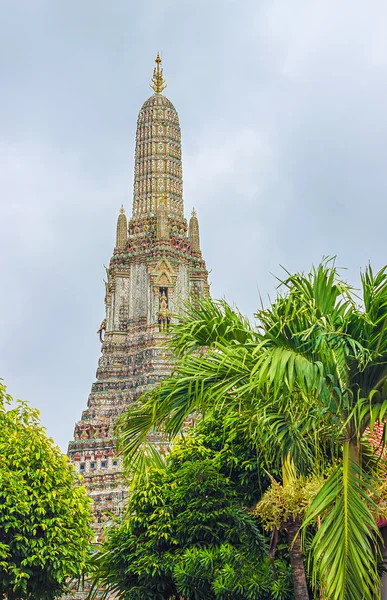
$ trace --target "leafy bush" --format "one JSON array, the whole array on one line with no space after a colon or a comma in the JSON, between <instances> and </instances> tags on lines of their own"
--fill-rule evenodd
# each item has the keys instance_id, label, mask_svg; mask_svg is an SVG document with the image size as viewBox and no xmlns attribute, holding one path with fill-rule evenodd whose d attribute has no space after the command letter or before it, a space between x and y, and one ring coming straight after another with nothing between
<instances>
[{"instance_id":1,"label":"leafy bush","mask_svg":"<svg viewBox=\"0 0 387 600\"><path fill-rule=\"evenodd\" d=\"M50 600L64 591L68 582L84 573L88 559L92 531L89 525L91 518L89 500L83 487L74 485L74 474L68 460L46 435L44 428L39 425L38 411L32 409L25 403L19 401L15 407L9 409L12 399L6 393L5 387L0 383L0 597L7 593L7 599L35 599Z\"/></svg>"},{"instance_id":2,"label":"leafy bush","mask_svg":"<svg viewBox=\"0 0 387 600\"><path fill-rule=\"evenodd\" d=\"M107 593L116 592L119 598L130 600L165 600L183 598L187 600L247 600L259 598L263 600L288 600L292 598L290 569L282 559L276 561L277 579L268 558L266 541L254 518L243 507L241 490L246 491L250 500L259 496L256 467L257 456L244 447L227 440L220 421L201 422L197 429L178 442L168 456L165 470L153 468L135 482L128 504L125 519L107 528L102 547L96 558L95 592L101 584L107 586Z\"/></svg>"}]
</instances>

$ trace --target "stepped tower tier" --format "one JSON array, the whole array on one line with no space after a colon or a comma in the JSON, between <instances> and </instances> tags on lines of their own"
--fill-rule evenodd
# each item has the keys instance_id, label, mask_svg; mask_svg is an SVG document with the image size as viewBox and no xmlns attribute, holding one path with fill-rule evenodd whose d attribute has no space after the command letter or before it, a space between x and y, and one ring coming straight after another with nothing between
<instances>
[{"instance_id":1,"label":"stepped tower tier","mask_svg":"<svg viewBox=\"0 0 387 600\"><path fill-rule=\"evenodd\" d=\"M152 81L153 95L143 104L138 117L136 140L133 207L132 215L128 222L122 207L118 217L115 248L106 272L105 291L105 317L98 332L102 343L98 368L88 401L88 406L75 426L74 439L69 443L68 456L78 472L84 476L84 482L92 499L97 536L106 515L106 511L119 512L125 500L126 487L122 477L122 465L115 446L115 427L118 416L145 391L156 384L171 371L173 364L165 346L169 327L189 299L209 295L208 274L200 249L198 220L196 214L191 218L189 230L183 211L181 145L181 136L178 115L172 103L161 93L166 87L158 54Z\"/></svg>"}]
</instances>

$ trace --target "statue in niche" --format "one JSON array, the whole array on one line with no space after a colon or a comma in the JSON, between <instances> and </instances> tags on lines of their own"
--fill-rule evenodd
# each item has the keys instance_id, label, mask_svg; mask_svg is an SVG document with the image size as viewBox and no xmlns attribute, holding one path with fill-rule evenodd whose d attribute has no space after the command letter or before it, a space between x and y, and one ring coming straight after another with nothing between
<instances>
[{"instance_id":1,"label":"statue in niche","mask_svg":"<svg viewBox=\"0 0 387 600\"><path fill-rule=\"evenodd\" d=\"M160 297L160 312L166 312L168 308L168 301L166 296L165 291L163 291Z\"/></svg>"},{"instance_id":2,"label":"statue in niche","mask_svg":"<svg viewBox=\"0 0 387 600\"><path fill-rule=\"evenodd\" d=\"M168 326L170 322L170 314L168 310L168 300L167 295L165 289L161 288L160 290L159 303L158 321L159 327L159 332L164 332L168 330Z\"/></svg>"}]
</instances>

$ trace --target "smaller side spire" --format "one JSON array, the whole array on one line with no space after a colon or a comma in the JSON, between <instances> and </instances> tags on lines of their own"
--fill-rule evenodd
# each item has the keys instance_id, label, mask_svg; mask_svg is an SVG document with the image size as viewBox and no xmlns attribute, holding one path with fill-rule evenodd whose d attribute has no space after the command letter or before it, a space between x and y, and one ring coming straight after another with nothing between
<instances>
[{"instance_id":1,"label":"smaller side spire","mask_svg":"<svg viewBox=\"0 0 387 600\"><path fill-rule=\"evenodd\" d=\"M199 225L195 209L193 209L189 223L189 227L188 236L191 243L191 250L194 252L201 252L200 248Z\"/></svg>"},{"instance_id":2,"label":"smaller side spire","mask_svg":"<svg viewBox=\"0 0 387 600\"><path fill-rule=\"evenodd\" d=\"M165 79L163 77L163 70L161 66L162 61L158 52L155 60L156 64L151 81L150 86L155 92L155 93L160 94L167 86Z\"/></svg>"},{"instance_id":3,"label":"smaller side spire","mask_svg":"<svg viewBox=\"0 0 387 600\"><path fill-rule=\"evenodd\" d=\"M128 237L128 231L127 220L124 208L122 204L120 211L117 222L116 243L116 247L121 248L125 248Z\"/></svg>"}]
</instances>

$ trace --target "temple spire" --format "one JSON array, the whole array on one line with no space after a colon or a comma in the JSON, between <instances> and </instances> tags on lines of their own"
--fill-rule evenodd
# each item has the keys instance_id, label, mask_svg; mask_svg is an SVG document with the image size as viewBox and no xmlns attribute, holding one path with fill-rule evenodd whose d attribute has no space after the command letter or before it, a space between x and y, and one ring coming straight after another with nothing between
<instances>
[{"instance_id":1,"label":"temple spire","mask_svg":"<svg viewBox=\"0 0 387 600\"><path fill-rule=\"evenodd\" d=\"M150 86L155 92L155 93L160 94L167 86L165 79L163 77L163 70L161 67L161 63L162 61L158 52L155 60L156 64L151 81Z\"/></svg>"}]
</instances>

